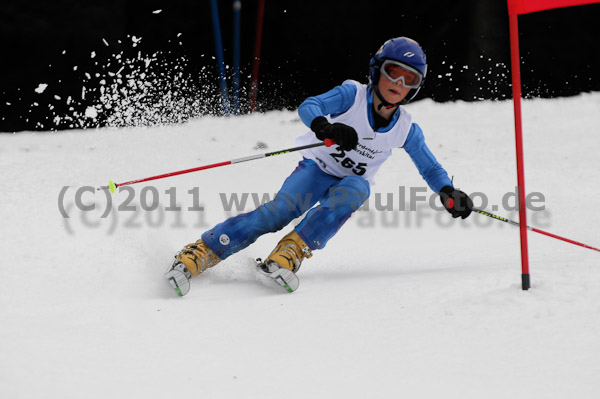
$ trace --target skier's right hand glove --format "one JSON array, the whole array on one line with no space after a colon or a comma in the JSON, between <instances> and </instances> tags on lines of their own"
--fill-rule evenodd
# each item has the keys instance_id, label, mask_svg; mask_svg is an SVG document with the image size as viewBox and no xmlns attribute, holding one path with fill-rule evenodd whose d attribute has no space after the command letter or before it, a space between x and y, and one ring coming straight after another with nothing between
<instances>
[{"instance_id":1,"label":"skier's right hand glove","mask_svg":"<svg viewBox=\"0 0 600 399\"><path fill-rule=\"evenodd\" d=\"M331 124L324 116L317 116L311 124L311 129L319 140L332 139L339 145L341 149L347 151L355 149L358 143L358 135L355 129L342 123L337 123Z\"/></svg>"}]
</instances>

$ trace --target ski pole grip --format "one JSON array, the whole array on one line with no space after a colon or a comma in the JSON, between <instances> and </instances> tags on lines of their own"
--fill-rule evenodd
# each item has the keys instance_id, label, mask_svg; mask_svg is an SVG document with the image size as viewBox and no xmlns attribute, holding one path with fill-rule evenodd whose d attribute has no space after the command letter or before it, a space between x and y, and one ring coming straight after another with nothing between
<instances>
[{"instance_id":1,"label":"ski pole grip","mask_svg":"<svg viewBox=\"0 0 600 399\"><path fill-rule=\"evenodd\" d=\"M325 141L324 139L325 145L326 147L330 147L336 144L338 144L334 141L336 140L326 138Z\"/></svg>"}]
</instances>

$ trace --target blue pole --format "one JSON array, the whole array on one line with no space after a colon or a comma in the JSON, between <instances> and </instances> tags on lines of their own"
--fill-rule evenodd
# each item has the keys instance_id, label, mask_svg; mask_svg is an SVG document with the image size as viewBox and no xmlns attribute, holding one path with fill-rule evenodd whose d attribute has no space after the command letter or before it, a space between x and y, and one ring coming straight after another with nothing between
<instances>
[{"instance_id":1,"label":"blue pole","mask_svg":"<svg viewBox=\"0 0 600 399\"><path fill-rule=\"evenodd\" d=\"M241 0L233 0L234 24L234 43L233 66L234 70L233 81L233 113L238 116L239 113L239 100L240 78L240 42L241 20L241 9L242 5Z\"/></svg>"},{"instance_id":2,"label":"blue pole","mask_svg":"<svg viewBox=\"0 0 600 399\"><path fill-rule=\"evenodd\" d=\"M225 115L229 116L230 111L225 70L223 49L218 10L217 4L217 0L211 0L211 6L213 23L215 40L216 53L219 70L219 74L221 89L223 110Z\"/></svg>"}]
</instances>

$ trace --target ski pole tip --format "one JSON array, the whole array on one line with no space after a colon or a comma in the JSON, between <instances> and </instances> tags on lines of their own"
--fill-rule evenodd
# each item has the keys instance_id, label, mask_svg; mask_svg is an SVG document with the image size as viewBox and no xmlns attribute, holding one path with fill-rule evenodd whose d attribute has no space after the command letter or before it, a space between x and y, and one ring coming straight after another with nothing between
<instances>
[{"instance_id":1,"label":"ski pole tip","mask_svg":"<svg viewBox=\"0 0 600 399\"><path fill-rule=\"evenodd\" d=\"M109 181L109 185L105 186L101 186L96 189L96 191L105 190L107 189L111 191L111 193L113 193L115 192L118 185L111 180Z\"/></svg>"}]
</instances>

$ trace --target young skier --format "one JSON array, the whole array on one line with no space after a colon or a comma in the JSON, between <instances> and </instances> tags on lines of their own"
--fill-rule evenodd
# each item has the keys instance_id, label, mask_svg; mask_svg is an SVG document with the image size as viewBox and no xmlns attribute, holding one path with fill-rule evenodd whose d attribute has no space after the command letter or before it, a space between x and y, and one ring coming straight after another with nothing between
<instances>
[{"instance_id":1,"label":"young skier","mask_svg":"<svg viewBox=\"0 0 600 399\"><path fill-rule=\"evenodd\" d=\"M404 148L431 189L439 194L445 209L455 217L467 218L474 206L467 194L454 188L446 172L426 146L421 128L411 120L410 114L401 106L414 98L422 86L427 72L426 56L418 43L406 37L398 37L386 41L371 59L369 65L369 86L350 80L321 95L307 98L300 106L298 112L301 119L311 130L296 139L298 145L307 145L328 139L335 140L336 147L323 146L302 150L303 159L285 181L274 199L251 212L232 217L205 232L197 242L187 245L178 253L166 274L167 279L179 295L185 295L189 291L190 279L251 244L261 235L280 230L310 209L301 222L284 237L258 269L291 292L298 288L297 272L303 260L312 256L312 251L322 249L346 221L368 198L374 175L395 148Z\"/></svg>"}]
</instances>

